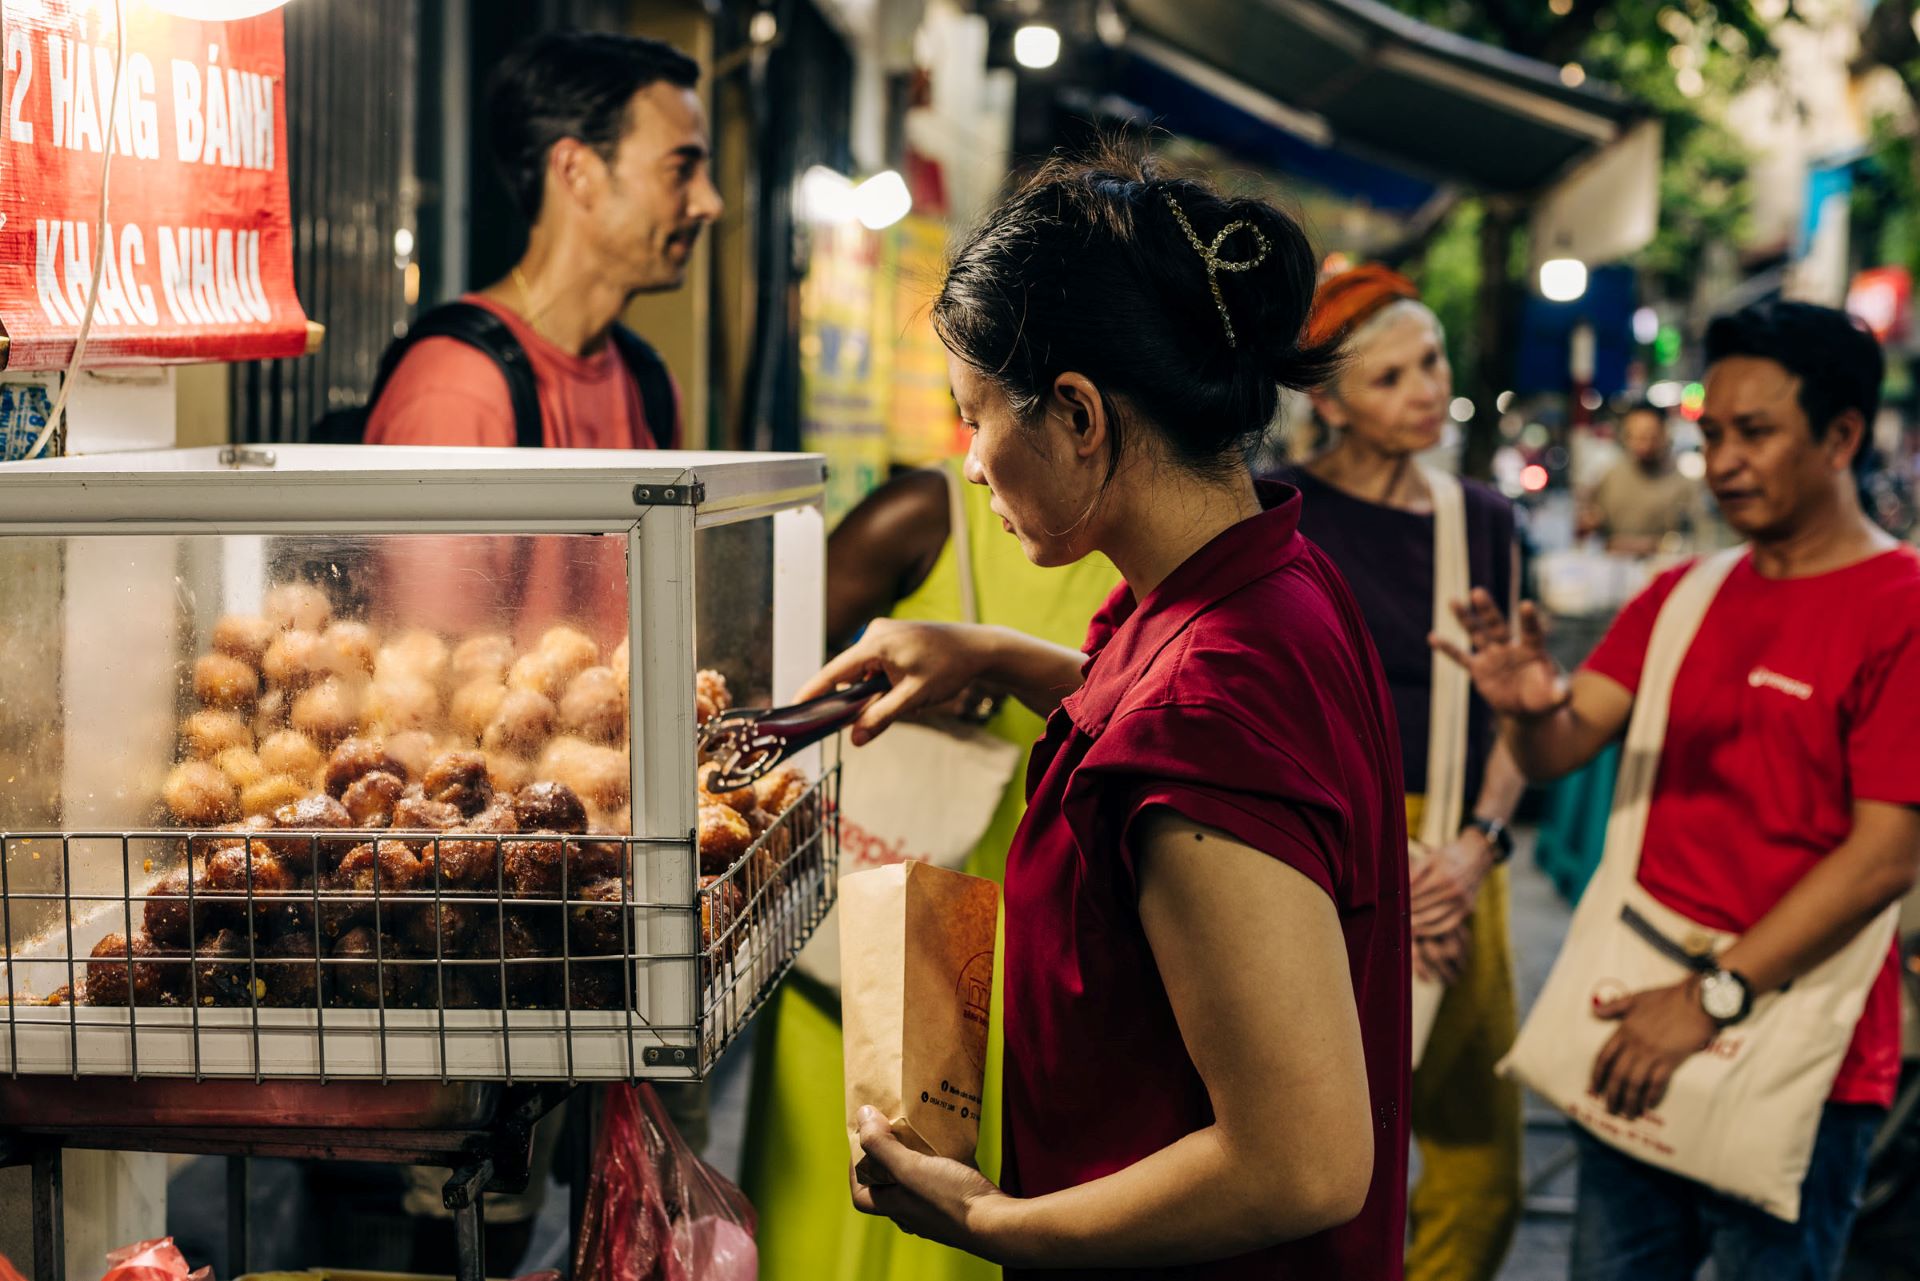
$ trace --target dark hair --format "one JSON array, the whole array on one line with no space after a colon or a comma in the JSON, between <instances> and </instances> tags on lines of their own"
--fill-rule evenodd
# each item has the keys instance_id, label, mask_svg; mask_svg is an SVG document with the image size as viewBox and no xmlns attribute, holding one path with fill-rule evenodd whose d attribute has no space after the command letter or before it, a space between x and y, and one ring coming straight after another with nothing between
<instances>
[{"instance_id":1,"label":"dark hair","mask_svg":"<svg viewBox=\"0 0 1920 1281\"><path fill-rule=\"evenodd\" d=\"M1092 155L1054 157L1030 178L958 248L931 313L936 332L954 354L997 384L1022 419L1036 413L1061 373L1080 372L1100 389L1114 439L1108 477L1121 457L1124 429L1137 417L1159 432L1177 460L1203 473L1239 462L1274 417L1281 386L1303 391L1326 382L1336 366L1335 346L1310 346L1303 336L1313 297L1317 264L1298 221L1259 199L1227 199L1199 182L1158 175L1137 139L1104 142ZM1256 268L1212 271L1181 225L1182 215L1198 240L1227 264L1261 258ZM1245 226L1216 241L1235 222Z\"/></svg>"},{"instance_id":2,"label":"dark hair","mask_svg":"<svg viewBox=\"0 0 1920 1281\"><path fill-rule=\"evenodd\" d=\"M1623 426L1628 419L1637 414L1651 413L1660 419L1664 428L1668 422L1668 411L1642 396L1628 404L1617 413L1616 422Z\"/></svg>"},{"instance_id":3,"label":"dark hair","mask_svg":"<svg viewBox=\"0 0 1920 1281\"><path fill-rule=\"evenodd\" d=\"M698 64L670 45L642 37L570 30L543 33L514 48L491 73L487 92L491 145L500 173L519 208L531 222L537 217L542 201L545 169L550 148L563 138L574 138L591 147L609 162L627 125L627 108L636 93L661 81L688 88L698 81Z\"/></svg>"},{"instance_id":4,"label":"dark hair","mask_svg":"<svg viewBox=\"0 0 1920 1281\"><path fill-rule=\"evenodd\" d=\"M1803 302L1780 301L1756 304L1713 319L1705 334L1705 355L1708 366L1728 357L1745 356L1771 360L1802 380L1797 398L1816 441L1823 438L1834 419L1851 408L1860 412L1866 430L1852 463L1857 474L1873 467L1871 432L1879 408L1885 363L1880 345L1864 325L1843 311Z\"/></svg>"}]
</instances>

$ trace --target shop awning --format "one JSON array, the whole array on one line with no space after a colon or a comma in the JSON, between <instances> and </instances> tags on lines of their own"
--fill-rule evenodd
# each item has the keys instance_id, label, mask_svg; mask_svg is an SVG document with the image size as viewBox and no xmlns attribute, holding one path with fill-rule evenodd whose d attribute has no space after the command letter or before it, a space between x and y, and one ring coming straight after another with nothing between
<instances>
[{"instance_id":1,"label":"shop awning","mask_svg":"<svg viewBox=\"0 0 1920 1281\"><path fill-rule=\"evenodd\" d=\"M1461 183L1487 192L1524 193L1546 188L1580 161L1613 143L1646 113L1612 87L1590 82L1574 88L1562 83L1559 69L1427 26L1371 0L1124 0L1140 54L1165 64L1164 50L1193 59L1297 112L1292 131L1321 145L1359 154L1431 181Z\"/></svg>"}]
</instances>

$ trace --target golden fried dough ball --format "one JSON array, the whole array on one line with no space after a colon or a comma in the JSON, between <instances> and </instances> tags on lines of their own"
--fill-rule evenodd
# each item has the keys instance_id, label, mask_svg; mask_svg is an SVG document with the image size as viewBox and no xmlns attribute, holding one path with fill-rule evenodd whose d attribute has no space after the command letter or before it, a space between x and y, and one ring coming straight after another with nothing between
<instances>
[{"instance_id":1,"label":"golden fried dough ball","mask_svg":"<svg viewBox=\"0 0 1920 1281\"><path fill-rule=\"evenodd\" d=\"M325 760L325 756L311 738L298 730L284 729L270 734L259 746L259 761L268 772L280 773L302 778L312 778L317 774Z\"/></svg>"},{"instance_id":2,"label":"golden fried dough ball","mask_svg":"<svg viewBox=\"0 0 1920 1281\"><path fill-rule=\"evenodd\" d=\"M285 690L277 687L268 687L262 693L255 706L252 722L253 731L257 738L265 739L285 726L290 701Z\"/></svg>"},{"instance_id":3,"label":"golden fried dough ball","mask_svg":"<svg viewBox=\"0 0 1920 1281\"><path fill-rule=\"evenodd\" d=\"M366 773L377 771L404 776L406 767L392 756L381 738L353 737L340 742L328 759L325 774L325 790L330 796L340 797L350 784Z\"/></svg>"},{"instance_id":4,"label":"golden fried dough ball","mask_svg":"<svg viewBox=\"0 0 1920 1281\"><path fill-rule=\"evenodd\" d=\"M733 705L732 695L724 676L715 670L704 669L696 672L696 715L698 723L703 724L714 716L731 709Z\"/></svg>"},{"instance_id":5,"label":"golden fried dough ball","mask_svg":"<svg viewBox=\"0 0 1920 1281\"><path fill-rule=\"evenodd\" d=\"M261 670L269 685L290 690L301 689L326 669L324 643L319 633L308 630L295 630L281 633L270 645L262 659Z\"/></svg>"},{"instance_id":6,"label":"golden fried dough ball","mask_svg":"<svg viewBox=\"0 0 1920 1281\"><path fill-rule=\"evenodd\" d=\"M438 687L445 683L449 661L449 652L444 640L434 632L413 628L379 650L375 660L375 677L410 676Z\"/></svg>"},{"instance_id":7,"label":"golden fried dough ball","mask_svg":"<svg viewBox=\"0 0 1920 1281\"><path fill-rule=\"evenodd\" d=\"M406 784L398 775L376 770L363 775L347 787L340 801L358 828L382 828L390 825L394 809L404 794Z\"/></svg>"},{"instance_id":8,"label":"golden fried dough ball","mask_svg":"<svg viewBox=\"0 0 1920 1281\"><path fill-rule=\"evenodd\" d=\"M699 766L697 773L699 791L701 802L724 804L746 815L757 807L756 791L752 785L729 791L717 792L712 789L712 777L718 773L720 768L716 763Z\"/></svg>"},{"instance_id":9,"label":"golden fried dough ball","mask_svg":"<svg viewBox=\"0 0 1920 1281\"><path fill-rule=\"evenodd\" d=\"M270 774L244 788L240 795L240 807L246 816L270 815L284 806L297 802L309 793L311 784L307 779L287 774Z\"/></svg>"},{"instance_id":10,"label":"golden fried dough ball","mask_svg":"<svg viewBox=\"0 0 1920 1281\"><path fill-rule=\"evenodd\" d=\"M629 764L627 754L616 748L590 743L574 737L560 737L552 741L536 766L535 777L564 783L586 804L600 810L615 810L627 804L629 796Z\"/></svg>"},{"instance_id":11,"label":"golden fried dough ball","mask_svg":"<svg viewBox=\"0 0 1920 1281\"><path fill-rule=\"evenodd\" d=\"M705 875L700 882L702 950L717 950L716 960L724 960L732 956L739 945L744 929L740 924L745 908L745 894L735 881L721 881L717 875Z\"/></svg>"},{"instance_id":12,"label":"golden fried dough ball","mask_svg":"<svg viewBox=\"0 0 1920 1281\"><path fill-rule=\"evenodd\" d=\"M175 819L191 827L211 827L217 823L226 823L240 817L240 792L218 766L206 761L183 761L174 767L160 791L160 796Z\"/></svg>"},{"instance_id":13,"label":"golden fried dough ball","mask_svg":"<svg viewBox=\"0 0 1920 1281\"><path fill-rule=\"evenodd\" d=\"M538 642L537 651L547 656L564 678L569 680L580 672L600 663L600 649L597 643L579 629L566 625L558 625L546 631Z\"/></svg>"},{"instance_id":14,"label":"golden fried dough ball","mask_svg":"<svg viewBox=\"0 0 1920 1281\"><path fill-rule=\"evenodd\" d=\"M288 583L273 587L266 595L263 613L274 625L285 631L318 632L326 626L332 615L332 606L326 594L314 584Z\"/></svg>"},{"instance_id":15,"label":"golden fried dough ball","mask_svg":"<svg viewBox=\"0 0 1920 1281\"><path fill-rule=\"evenodd\" d=\"M258 695L260 686L259 676L251 666L242 660L222 654L214 653L200 656L194 663L192 681L195 696L205 707L232 710L244 710L251 707Z\"/></svg>"},{"instance_id":16,"label":"golden fried dough ball","mask_svg":"<svg viewBox=\"0 0 1920 1281\"><path fill-rule=\"evenodd\" d=\"M370 675L374 670L377 638L373 629L367 623L351 620L337 620L330 624L322 634L322 642L332 670Z\"/></svg>"},{"instance_id":17,"label":"golden fried dough ball","mask_svg":"<svg viewBox=\"0 0 1920 1281\"><path fill-rule=\"evenodd\" d=\"M215 710L203 710L188 716L181 724L181 739L185 750L193 757L209 761L221 752L234 747L250 748L253 744L252 731L244 720L232 712Z\"/></svg>"},{"instance_id":18,"label":"golden fried dough ball","mask_svg":"<svg viewBox=\"0 0 1920 1281\"><path fill-rule=\"evenodd\" d=\"M441 703L437 687L419 677L404 675L389 675L376 680L370 689L364 713L366 719L376 732L384 734L435 730L441 722Z\"/></svg>"},{"instance_id":19,"label":"golden fried dough ball","mask_svg":"<svg viewBox=\"0 0 1920 1281\"><path fill-rule=\"evenodd\" d=\"M568 686L559 703L560 722L568 732L596 742L613 743L620 741L626 733L626 699L612 670L604 667L590 667L581 671Z\"/></svg>"},{"instance_id":20,"label":"golden fried dough ball","mask_svg":"<svg viewBox=\"0 0 1920 1281\"><path fill-rule=\"evenodd\" d=\"M486 677L504 683L506 673L514 658L515 648L510 637L503 633L495 632L474 635L461 642L453 651L450 664L450 674L453 682L463 685Z\"/></svg>"},{"instance_id":21,"label":"golden fried dough ball","mask_svg":"<svg viewBox=\"0 0 1920 1281\"><path fill-rule=\"evenodd\" d=\"M482 745L489 753L498 752L526 754L535 749L552 734L558 714L550 700L535 691L511 688L482 734Z\"/></svg>"},{"instance_id":22,"label":"golden fried dough ball","mask_svg":"<svg viewBox=\"0 0 1920 1281\"><path fill-rule=\"evenodd\" d=\"M355 733L359 725L363 699L356 687L336 677L330 677L303 691L295 698L290 715L290 727L307 734L322 747L336 744Z\"/></svg>"},{"instance_id":23,"label":"golden fried dough ball","mask_svg":"<svg viewBox=\"0 0 1920 1281\"><path fill-rule=\"evenodd\" d=\"M535 693L551 701L556 701L565 688L567 675L551 656L541 651L532 651L517 658L508 670L507 683L510 689Z\"/></svg>"},{"instance_id":24,"label":"golden fried dough ball","mask_svg":"<svg viewBox=\"0 0 1920 1281\"><path fill-rule=\"evenodd\" d=\"M501 680L491 675L483 675L467 681L456 690L448 705L447 723L458 733L474 741L481 738L507 696L509 690Z\"/></svg>"},{"instance_id":25,"label":"golden fried dough ball","mask_svg":"<svg viewBox=\"0 0 1920 1281\"><path fill-rule=\"evenodd\" d=\"M236 787L243 788L265 776L269 771L258 754L250 749L236 746L225 749L214 757L214 763Z\"/></svg>"},{"instance_id":26,"label":"golden fried dough ball","mask_svg":"<svg viewBox=\"0 0 1920 1281\"><path fill-rule=\"evenodd\" d=\"M524 757L501 752L490 752L486 754L489 779L496 793L510 795L517 792L533 780L533 763Z\"/></svg>"},{"instance_id":27,"label":"golden fried dough ball","mask_svg":"<svg viewBox=\"0 0 1920 1281\"><path fill-rule=\"evenodd\" d=\"M260 664L278 629L272 621L262 616L228 615L218 620L211 633L212 648L217 653L237 659L257 669Z\"/></svg>"},{"instance_id":28,"label":"golden fried dough ball","mask_svg":"<svg viewBox=\"0 0 1920 1281\"><path fill-rule=\"evenodd\" d=\"M447 803L427 800L424 796L404 795L395 807L391 827L396 830L429 831L446 831L461 825L464 817L457 808Z\"/></svg>"},{"instance_id":29,"label":"golden fried dough ball","mask_svg":"<svg viewBox=\"0 0 1920 1281\"><path fill-rule=\"evenodd\" d=\"M758 807L777 817L783 813L805 795L810 785L798 771L790 768L782 768L762 777L752 785Z\"/></svg>"},{"instance_id":30,"label":"golden fried dough ball","mask_svg":"<svg viewBox=\"0 0 1920 1281\"><path fill-rule=\"evenodd\" d=\"M464 815L476 815L489 804L493 795L485 756L478 751L462 750L444 754L435 760L421 780L426 799L451 804Z\"/></svg>"},{"instance_id":31,"label":"golden fried dough ball","mask_svg":"<svg viewBox=\"0 0 1920 1281\"><path fill-rule=\"evenodd\" d=\"M698 842L702 875L713 875L723 872L743 855L752 844L753 834L744 816L730 807L713 804L700 806L698 814Z\"/></svg>"},{"instance_id":32,"label":"golden fried dough ball","mask_svg":"<svg viewBox=\"0 0 1920 1281\"><path fill-rule=\"evenodd\" d=\"M630 659L629 645L627 639L623 638L615 648L609 658L607 665L614 673L620 693L623 699L628 696Z\"/></svg>"},{"instance_id":33,"label":"golden fried dough ball","mask_svg":"<svg viewBox=\"0 0 1920 1281\"><path fill-rule=\"evenodd\" d=\"M448 745L436 735L425 731L408 731L385 736L386 753L403 767L403 776L409 779L417 779L423 775L432 762Z\"/></svg>"}]
</instances>

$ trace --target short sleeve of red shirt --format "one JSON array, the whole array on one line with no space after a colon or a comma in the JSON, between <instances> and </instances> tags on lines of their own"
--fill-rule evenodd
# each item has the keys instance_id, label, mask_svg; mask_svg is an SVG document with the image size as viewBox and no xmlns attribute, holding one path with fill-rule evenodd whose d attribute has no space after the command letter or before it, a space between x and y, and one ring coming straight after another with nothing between
<instances>
[{"instance_id":1,"label":"short sleeve of red shirt","mask_svg":"<svg viewBox=\"0 0 1920 1281\"><path fill-rule=\"evenodd\" d=\"M1662 573L1624 607L1600 642L1581 666L1611 679L1630 692L1636 692L1655 622L1662 606L1691 565L1691 561Z\"/></svg>"},{"instance_id":2,"label":"short sleeve of red shirt","mask_svg":"<svg viewBox=\"0 0 1920 1281\"><path fill-rule=\"evenodd\" d=\"M1846 747L1854 799L1902 805L1920 805L1920 737L1913 732L1920 719L1920 589L1910 585L1890 595L1879 617L1906 620L1904 625L1864 661L1849 700L1850 723Z\"/></svg>"}]
</instances>

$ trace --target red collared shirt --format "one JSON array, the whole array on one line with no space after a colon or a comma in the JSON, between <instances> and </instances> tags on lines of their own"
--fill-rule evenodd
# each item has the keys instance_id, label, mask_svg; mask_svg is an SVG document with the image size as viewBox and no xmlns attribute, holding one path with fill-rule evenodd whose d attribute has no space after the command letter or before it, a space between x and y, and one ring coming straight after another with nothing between
<instances>
[{"instance_id":1,"label":"red collared shirt","mask_svg":"<svg viewBox=\"0 0 1920 1281\"><path fill-rule=\"evenodd\" d=\"M1007 874L1005 1184L1018 1195L1038 1196L1118 1171L1213 1122L1208 1096L1184 1043L1140 920L1130 826L1145 810L1163 806L1286 862L1327 892L1339 912L1360 1019L1376 1128L1374 1177L1363 1213L1349 1225L1255 1254L1187 1268L1100 1273L1104 1276L1214 1278L1396 1278L1401 1275L1406 1164L1409 1039L1406 841L1399 753L1390 697L1363 618L1334 566L1297 531L1301 498L1291 486L1262 485L1267 511L1226 531L1189 559L1138 607L1123 584L1091 624L1084 686L1054 713L1029 769L1030 808L1011 849Z\"/></svg>"}]
</instances>

